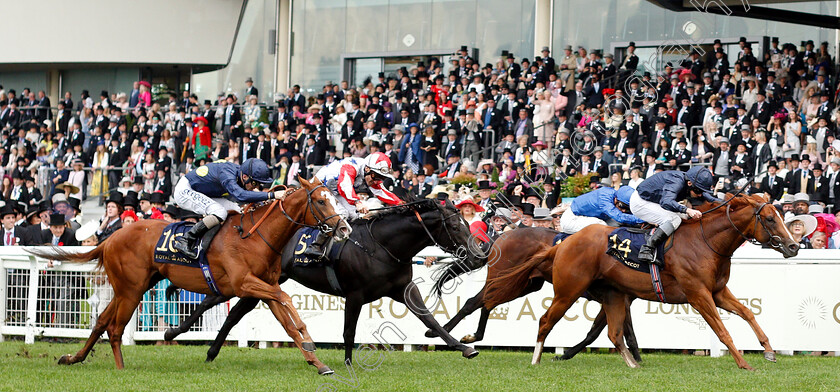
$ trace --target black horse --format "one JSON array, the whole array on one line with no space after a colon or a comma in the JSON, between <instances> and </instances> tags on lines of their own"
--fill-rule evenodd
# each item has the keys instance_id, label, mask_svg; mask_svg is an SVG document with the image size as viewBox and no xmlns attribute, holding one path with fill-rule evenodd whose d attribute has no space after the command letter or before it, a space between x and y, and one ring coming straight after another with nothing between
<instances>
[{"instance_id":1,"label":"black horse","mask_svg":"<svg viewBox=\"0 0 840 392\"><path fill-rule=\"evenodd\" d=\"M461 343L444 330L426 308L419 290L412 281L412 258L426 246L436 245L448 253L465 257L469 259L482 258L483 254L471 237L468 226L452 203L448 202L442 205L437 200L417 200L398 206L383 208L365 219L358 219L351 223L353 229L351 235L342 248L334 267L336 279L332 285L326 267L296 267L293 262L296 243L289 243L283 248L280 284L291 278L311 289L333 295L345 297L345 322L344 326L345 360L349 364L351 360L357 323L363 305L386 296L403 304L429 328L437 332L449 346L462 352L463 357L472 358L478 355L478 351ZM259 303L258 299L242 298L232 309L207 354L207 362L215 359L229 332L239 321ZM188 329L204 311L230 298L208 296L179 327L168 329L165 333L165 340L171 340Z\"/></svg>"}]
</instances>

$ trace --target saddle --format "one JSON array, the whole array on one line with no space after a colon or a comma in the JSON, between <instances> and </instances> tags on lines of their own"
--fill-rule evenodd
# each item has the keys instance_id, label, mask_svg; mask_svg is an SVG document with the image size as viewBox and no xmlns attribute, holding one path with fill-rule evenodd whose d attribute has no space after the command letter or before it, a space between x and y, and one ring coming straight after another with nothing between
<instances>
[{"instance_id":1,"label":"saddle","mask_svg":"<svg viewBox=\"0 0 840 392\"><path fill-rule=\"evenodd\" d=\"M221 295L210 270L206 252L215 236L221 228L221 224L214 227L206 232L202 237L198 243L198 259L193 259L189 258L179 251L174 248L174 242L176 238L182 236L192 228L194 224L190 222L175 222L166 226L156 245L154 252L154 262L166 264L172 264L196 268L200 268L211 291L217 295Z\"/></svg>"},{"instance_id":2,"label":"saddle","mask_svg":"<svg viewBox=\"0 0 840 392\"><path fill-rule=\"evenodd\" d=\"M345 241L337 242L332 236L324 248L325 256L318 258L310 257L304 253L309 246L313 243L320 233L320 229L305 227L298 230L294 235L289 244L294 244L294 246L288 246L284 249L283 254L284 259L293 258L293 263L295 267L313 268L319 267L324 269L329 283L333 290L340 294L343 293L334 266L338 261L341 253L344 247L349 241Z\"/></svg>"},{"instance_id":3,"label":"saddle","mask_svg":"<svg viewBox=\"0 0 840 392\"><path fill-rule=\"evenodd\" d=\"M625 266L639 272L650 274L653 287L656 294L660 301L665 302L664 291L662 287L660 273L658 266L639 261L638 256L641 247L647 242L647 238L653 231L644 229L625 227L619 227L611 232L608 237L608 247L606 253L614 258ZM659 245L656 252L656 258L664 264L664 259L665 253L673 246L673 237L671 237L664 243Z\"/></svg>"}]
</instances>

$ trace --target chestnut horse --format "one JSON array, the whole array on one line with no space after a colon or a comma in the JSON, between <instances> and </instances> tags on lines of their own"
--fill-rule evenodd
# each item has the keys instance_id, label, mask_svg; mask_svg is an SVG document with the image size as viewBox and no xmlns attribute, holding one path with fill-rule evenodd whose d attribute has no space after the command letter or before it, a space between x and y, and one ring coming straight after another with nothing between
<instances>
[{"instance_id":1,"label":"chestnut horse","mask_svg":"<svg viewBox=\"0 0 840 392\"><path fill-rule=\"evenodd\" d=\"M351 229L344 219L335 212L336 200L320 181L311 182L299 177L302 187L288 190L283 199L263 203L240 214L231 214L218 232L207 253L211 273L222 295L255 298L268 301L275 301L290 309L294 306L276 284L281 272L279 260L276 254L301 226L316 226L339 237L347 237ZM160 220L144 220L120 229L94 249L85 253L70 253L57 248L46 250L30 249L30 253L48 259L75 262L85 262L98 259L98 269L103 267L114 290L113 298L99 318L83 348L77 354L61 356L59 364L73 364L84 360L100 336L107 330L117 368L122 369L124 365L121 349L122 334L126 325L137 308L144 293L165 277L175 285L190 291L209 295L213 294L200 269L181 265L156 263L153 257L158 240L168 223ZM243 237L240 229L257 235ZM254 219L259 219L262 225L256 224ZM319 362L312 365L324 366Z\"/></svg>"},{"instance_id":2,"label":"chestnut horse","mask_svg":"<svg viewBox=\"0 0 840 392\"><path fill-rule=\"evenodd\" d=\"M484 264L478 265L465 263L460 261L451 263L439 274L435 284L435 293L440 296L447 282L462 274L476 270L487 264L487 282L508 272L525 262L532 256L550 246L558 232L548 228L526 227L505 232L495 240L489 251ZM477 310L481 309L478 327L475 333L467 335L460 339L462 343L472 343L483 339L489 317L492 310L485 307L486 285L477 294L468 300L457 314L442 327L449 333L465 318ZM540 290L545 282L552 282L552 260L545 260L532 270L527 283L519 293L514 293L504 303ZM607 325L605 313L602 309L595 318L591 329L584 341L565 351L562 356L555 359L570 359L596 339ZM625 338L628 346L637 362L641 360L628 306L624 327L626 331ZM585 297L598 301L603 295L602 291L591 288ZM437 333L430 328L426 333L426 337L438 337Z\"/></svg>"},{"instance_id":3,"label":"chestnut horse","mask_svg":"<svg viewBox=\"0 0 840 392\"><path fill-rule=\"evenodd\" d=\"M726 285L729 279L731 256L745 241L753 239L778 251L786 258L796 256L800 246L792 237L779 213L767 199L759 195L745 196L728 196L728 201L717 205L705 204L699 208L704 211L702 219L685 221L674 235L674 243L681 244L670 249L665 255L665 267L662 271L662 284L667 302L676 304L689 303L699 312L729 350L739 368L753 370L735 346L717 311L716 306L738 315L749 323L764 348L766 359L775 361L775 353L751 311L739 302ZM628 296L654 301L658 299L651 286L650 275L619 266L619 262L606 253L608 235L615 228L593 224L558 245L537 254L525 264L506 274L490 281L487 286L486 307L492 308L516 295L526 285L533 269L541 265L545 259L553 259L552 278L555 293L551 306L541 318L532 363L538 365L547 335L572 304L594 284L614 287L602 300L608 323L608 335L627 365L634 368L639 366L622 342Z\"/></svg>"}]
</instances>

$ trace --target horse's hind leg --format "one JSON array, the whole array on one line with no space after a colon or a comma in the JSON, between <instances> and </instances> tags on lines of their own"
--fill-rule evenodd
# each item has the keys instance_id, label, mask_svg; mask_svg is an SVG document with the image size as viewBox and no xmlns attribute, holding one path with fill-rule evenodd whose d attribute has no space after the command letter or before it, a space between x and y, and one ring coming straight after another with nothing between
<instances>
[{"instance_id":1,"label":"horse's hind leg","mask_svg":"<svg viewBox=\"0 0 840 392\"><path fill-rule=\"evenodd\" d=\"M319 373L323 375L335 373L330 368L317 359L314 353L314 344L309 337L307 342L300 331L302 325L306 326L299 320L299 324L294 321L295 317L290 314L296 312L291 304L290 299L284 291L280 297L285 297L290 301L285 304L270 300L267 304L277 320L281 323L286 332L293 340L295 344L302 353L307 363L317 368ZM312 346L310 350L306 343Z\"/></svg>"},{"instance_id":2,"label":"horse's hind leg","mask_svg":"<svg viewBox=\"0 0 840 392\"><path fill-rule=\"evenodd\" d=\"M468 316L484 304L483 298L484 288L480 292L471 298L467 300L461 310L448 322L442 327L445 331L449 332L466 317ZM433 329L428 329L425 334L425 336L431 338L439 336ZM467 341L467 339L472 335L468 335L460 340L464 343L471 343L475 340Z\"/></svg>"},{"instance_id":3,"label":"horse's hind leg","mask_svg":"<svg viewBox=\"0 0 840 392\"><path fill-rule=\"evenodd\" d=\"M567 360L572 358L590 344L595 341L607 325L607 321L606 314L603 307L599 312L594 320L590 330L584 340L568 350L561 356L553 358L556 360Z\"/></svg>"},{"instance_id":4,"label":"horse's hind leg","mask_svg":"<svg viewBox=\"0 0 840 392\"><path fill-rule=\"evenodd\" d=\"M432 316L430 311L426 308L419 291L417 287L413 282L409 282L409 284L403 287L397 292L389 296L393 299L406 305L409 310L424 323L425 326L435 331L443 340L450 347L461 351L463 356L467 358L473 358L480 353L472 347L463 344L456 340L446 331L441 326Z\"/></svg>"},{"instance_id":5,"label":"horse's hind leg","mask_svg":"<svg viewBox=\"0 0 840 392\"><path fill-rule=\"evenodd\" d=\"M531 364L536 365L540 363L544 343L548 335L555 325L576 300L579 296L575 295L565 295L565 293L556 293L551 305L545 314L540 318L538 334L532 359Z\"/></svg>"},{"instance_id":6,"label":"horse's hind leg","mask_svg":"<svg viewBox=\"0 0 840 392\"><path fill-rule=\"evenodd\" d=\"M624 335L625 341L634 359L638 362L642 361L639 348L634 329L631 316L631 305L633 298L628 296L628 299L625 306L626 312L624 326Z\"/></svg>"},{"instance_id":7,"label":"horse's hind leg","mask_svg":"<svg viewBox=\"0 0 840 392\"><path fill-rule=\"evenodd\" d=\"M724 289L714 294L713 295L716 305L721 308L728 311L733 312L746 321L750 325L764 349L764 358L769 361L776 362L775 353L770 344L769 339L758 324L753 313L742 304L731 292L728 287L724 287Z\"/></svg>"},{"instance_id":8,"label":"horse's hind leg","mask_svg":"<svg viewBox=\"0 0 840 392\"><path fill-rule=\"evenodd\" d=\"M627 310L625 295L617 294L607 295L605 300L602 305L606 315L608 327L608 335L610 339L614 344L618 350L622 358L629 367L634 368L639 368L640 366L634 359L624 343L623 329Z\"/></svg>"},{"instance_id":9,"label":"horse's hind leg","mask_svg":"<svg viewBox=\"0 0 840 392\"><path fill-rule=\"evenodd\" d=\"M178 327L172 328L168 328L164 333L164 340L168 341L172 340L182 333L187 332L190 327L196 323L201 315L214 306L229 299L228 297L220 296L212 296L208 295L204 299Z\"/></svg>"},{"instance_id":10,"label":"horse's hind leg","mask_svg":"<svg viewBox=\"0 0 840 392\"><path fill-rule=\"evenodd\" d=\"M75 355L67 354L63 356L59 359L58 363L64 365L70 365L84 361L95 344L101 336L112 323L117 309L122 298L115 296L99 316L88 339L82 349L79 350Z\"/></svg>"},{"instance_id":11,"label":"horse's hind leg","mask_svg":"<svg viewBox=\"0 0 840 392\"><path fill-rule=\"evenodd\" d=\"M141 292L133 298L123 297L117 304L112 322L109 325L107 331L109 335L109 340L112 348L117 369L124 369L124 364L121 350L122 336L126 325L139 305L142 294Z\"/></svg>"},{"instance_id":12,"label":"horse's hind leg","mask_svg":"<svg viewBox=\"0 0 840 392\"><path fill-rule=\"evenodd\" d=\"M210 348L208 350L205 362L212 362L220 352L220 350L232 328L249 312L254 309L260 300L253 298L241 298L230 311Z\"/></svg>"}]
</instances>

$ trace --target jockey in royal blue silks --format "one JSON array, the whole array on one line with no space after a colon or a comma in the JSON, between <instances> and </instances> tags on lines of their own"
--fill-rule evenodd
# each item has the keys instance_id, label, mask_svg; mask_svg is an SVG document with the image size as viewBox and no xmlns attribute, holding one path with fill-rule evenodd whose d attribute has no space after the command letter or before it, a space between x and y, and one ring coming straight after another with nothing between
<instances>
[{"instance_id":1,"label":"jockey in royal blue silks","mask_svg":"<svg viewBox=\"0 0 840 392\"><path fill-rule=\"evenodd\" d=\"M606 220L611 219L622 225L638 225L645 222L631 214L629 205L631 196L635 190L629 186L622 186L619 190L609 187L603 187L575 198L570 207L562 214L560 222L562 233L573 234L592 224L608 225Z\"/></svg>"},{"instance_id":2,"label":"jockey in royal blue silks","mask_svg":"<svg viewBox=\"0 0 840 392\"><path fill-rule=\"evenodd\" d=\"M654 263L655 249L677 229L681 223L684 216L696 219L702 217L702 213L698 210L687 207L679 203L689 197L702 197L709 202L716 202L721 200L712 195L713 175L708 168L700 166L694 166L686 172L678 171L665 171L655 174L642 182L630 199L630 206L632 213L646 222L659 226L642 247L639 254L640 261Z\"/></svg>"},{"instance_id":3,"label":"jockey in royal blue silks","mask_svg":"<svg viewBox=\"0 0 840 392\"><path fill-rule=\"evenodd\" d=\"M226 219L228 210L239 210L239 203L258 202L281 197L281 192L268 193L253 191L259 186L271 185L272 181L267 164L259 159L252 158L246 160L241 166L231 162L210 163L193 170L180 179L174 190L175 201L181 208L201 214L205 217L196 223L188 233L175 239L174 247L188 257L196 258L195 242L206 232Z\"/></svg>"}]
</instances>

